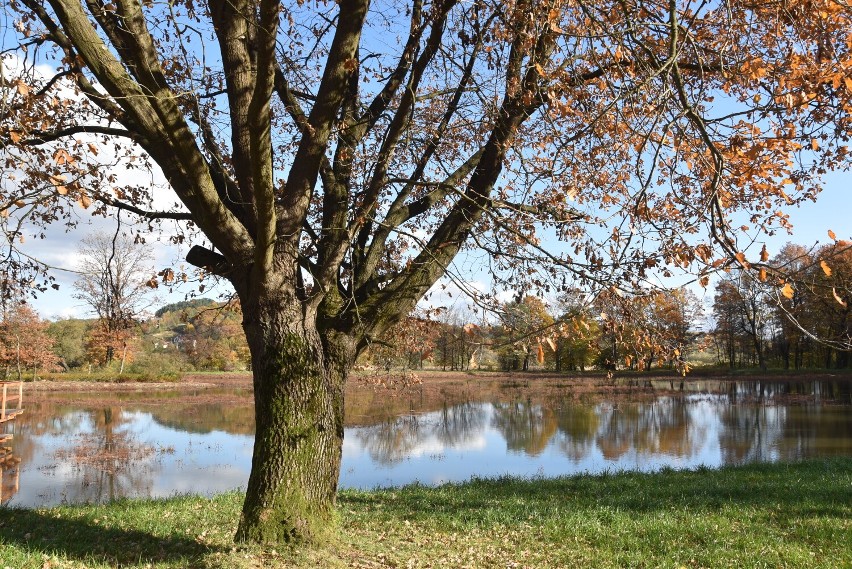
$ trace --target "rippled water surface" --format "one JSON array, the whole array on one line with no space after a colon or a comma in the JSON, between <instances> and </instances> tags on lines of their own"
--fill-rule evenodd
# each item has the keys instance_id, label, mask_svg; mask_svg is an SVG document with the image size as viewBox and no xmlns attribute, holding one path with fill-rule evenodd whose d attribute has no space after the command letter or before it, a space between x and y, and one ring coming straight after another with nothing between
<instances>
[{"instance_id":1,"label":"rippled water surface","mask_svg":"<svg viewBox=\"0 0 852 569\"><path fill-rule=\"evenodd\" d=\"M652 470L664 467L714 466L755 461L786 461L830 455L852 456L852 381L780 383L691 382L675 393L668 390L634 401L624 397L583 402L575 397L547 397L545 403L533 401L516 392L463 401L426 401L414 395L392 406L405 410L391 412L377 400L357 408L348 406L340 486L365 488L419 482L427 484L465 480L473 476L525 475L542 476L624 469ZM253 441L252 407L249 394L231 394L227 402L183 402L180 394L164 393L155 401L135 402L133 397L100 402L97 397L81 398L39 392L26 403L26 412L7 428L14 433L13 452L21 463L4 471L0 499L4 504L31 506L108 500L123 497L157 497L189 492L208 494L245 486L249 471Z\"/></svg>"}]
</instances>

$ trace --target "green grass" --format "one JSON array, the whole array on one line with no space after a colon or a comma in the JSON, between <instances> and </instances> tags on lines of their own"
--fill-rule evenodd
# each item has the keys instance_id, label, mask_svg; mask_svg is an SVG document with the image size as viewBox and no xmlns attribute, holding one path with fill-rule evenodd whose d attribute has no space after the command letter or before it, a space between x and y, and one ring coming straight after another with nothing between
<instances>
[{"instance_id":1,"label":"green grass","mask_svg":"<svg viewBox=\"0 0 852 569\"><path fill-rule=\"evenodd\" d=\"M369 491L343 491L339 496L340 530L334 542L321 547L281 548L235 547L231 542L242 498L237 492L211 498L183 497L159 501L123 501L101 506L82 506L32 510L0 510L0 567L229 567L672 567L852 567L852 458L814 461L790 465L757 465L717 470L667 471L655 474L628 473L525 480L511 478L475 481L436 488L417 486Z\"/></svg>"}]
</instances>

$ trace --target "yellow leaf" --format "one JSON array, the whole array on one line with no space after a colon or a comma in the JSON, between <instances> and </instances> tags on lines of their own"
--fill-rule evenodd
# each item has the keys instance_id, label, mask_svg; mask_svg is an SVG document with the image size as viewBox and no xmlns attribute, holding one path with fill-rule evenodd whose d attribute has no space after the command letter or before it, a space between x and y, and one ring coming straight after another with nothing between
<instances>
[{"instance_id":1,"label":"yellow leaf","mask_svg":"<svg viewBox=\"0 0 852 569\"><path fill-rule=\"evenodd\" d=\"M546 338L546 341L553 352L556 352L557 351L557 347L553 340L550 338Z\"/></svg>"},{"instance_id":2,"label":"yellow leaf","mask_svg":"<svg viewBox=\"0 0 852 569\"><path fill-rule=\"evenodd\" d=\"M794 290L790 284L789 283L785 283L781 291L781 294L785 297L789 299L792 299L794 295Z\"/></svg>"},{"instance_id":3,"label":"yellow leaf","mask_svg":"<svg viewBox=\"0 0 852 569\"><path fill-rule=\"evenodd\" d=\"M825 275L830 277L832 273L831 269L825 261L823 260L824 261L820 261L820 265Z\"/></svg>"}]
</instances>

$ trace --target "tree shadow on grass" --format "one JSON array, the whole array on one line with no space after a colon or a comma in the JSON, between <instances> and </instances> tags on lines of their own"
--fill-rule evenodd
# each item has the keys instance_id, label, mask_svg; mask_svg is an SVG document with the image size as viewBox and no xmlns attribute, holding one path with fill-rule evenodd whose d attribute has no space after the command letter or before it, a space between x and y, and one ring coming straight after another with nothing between
<instances>
[{"instance_id":1,"label":"tree shadow on grass","mask_svg":"<svg viewBox=\"0 0 852 569\"><path fill-rule=\"evenodd\" d=\"M113 566L123 566L147 563L169 562L179 565L191 565L204 556L218 550L215 546L200 543L191 537L178 535L159 536L135 529L123 529L97 523L96 519L59 517L53 513L17 508L0 508L0 546L17 544L24 550L53 554L83 561L99 562Z\"/></svg>"}]
</instances>

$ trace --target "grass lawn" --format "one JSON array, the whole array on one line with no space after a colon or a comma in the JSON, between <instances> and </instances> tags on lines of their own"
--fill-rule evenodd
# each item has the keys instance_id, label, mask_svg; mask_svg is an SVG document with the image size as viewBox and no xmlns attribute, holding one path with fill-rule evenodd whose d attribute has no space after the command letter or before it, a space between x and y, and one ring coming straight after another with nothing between
<instances>
[{"instance_id":1,"label":"grass lawn","mask_svg":"<svg viewBox=\"0 0 852 569\"><path fill-rule=\"evenodd\" d=\"M0 568L107 567L299 567L571 567L852 567L852 459L830 459L787 465L756 465L715 470L665 471L654 474L624 473L547 479L492 479L432 488L417 486L369 491L342 491L339 497L340 530L333 542L317 548L264 548L235 546L231 541L243 497L235 492L211 498L181 497L165 500L127 500L99 506L69 506L34 510L0 509Z\"/></svg>"}]
</instances>

